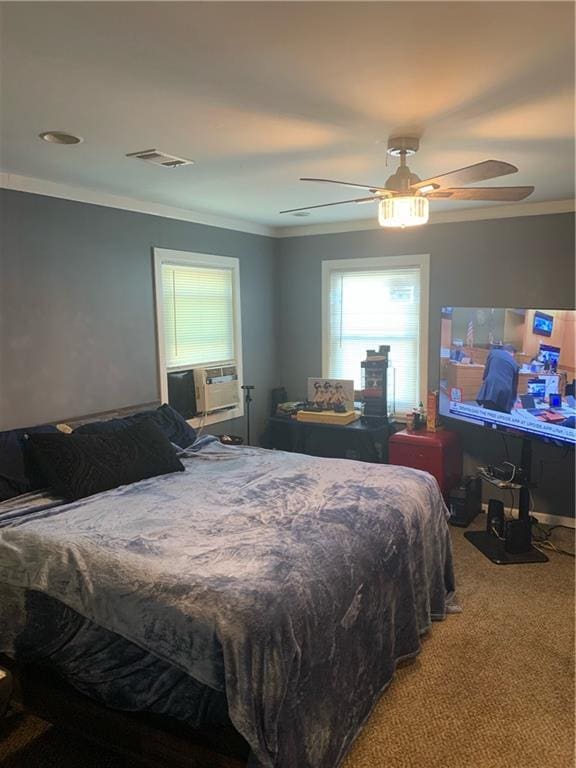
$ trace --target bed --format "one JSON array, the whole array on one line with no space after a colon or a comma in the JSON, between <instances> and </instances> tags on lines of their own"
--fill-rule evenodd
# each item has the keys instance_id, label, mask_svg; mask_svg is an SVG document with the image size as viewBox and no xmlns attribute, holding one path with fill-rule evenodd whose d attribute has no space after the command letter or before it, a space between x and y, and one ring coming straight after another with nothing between
<instances>
[{"instance_id":1,"label":"bed","mask_svg":"<svg viewBox=\"0 0 576 768\"><path fill-rule=\"evenodd\" d=\"M43 491L24 494L0 505L0 651L18 659L49 664L79 690L112 708L165 714L195 728L204 723L230 723L250 746L249 765L267 768L337 768L402 660L415 656L430 625L453 610L454 582L446 508L434 477L418 470L221 444L209 436L179 453L185 471L149 478L69 502Z\"/></svg>"}]
</instances>

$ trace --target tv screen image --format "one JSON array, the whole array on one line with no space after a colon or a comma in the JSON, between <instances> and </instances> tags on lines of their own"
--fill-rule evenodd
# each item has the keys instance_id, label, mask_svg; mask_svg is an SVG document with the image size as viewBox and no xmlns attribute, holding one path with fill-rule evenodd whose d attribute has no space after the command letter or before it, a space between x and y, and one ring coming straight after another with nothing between
<instances>
[{"instance_id":1,"label":"tv screen image","mask_svg":"<svg viewBox=\"0 0 576 768\"><path fill-rule=\"evenodd\" d=\"M553 316L539 311L536 311L534 315L533 326L533 333L549 337L552 335L554 318Z\"/></svg>"},{"instance_id":2,"label":"tv screen image","mask_svg":"<svg viewBox=\"0 0 576 768\"><path fill-rule=\"evenodd\" d=\"M546 364L552 369L556 369L558 365L561 351L559 347L543 344L541 342L540 347L539 357L538 359Z\"/></svg>"},{"instance_id":3,"label":"tv screen image","mask_svg":"<svg viewBox=\"0 0 576 768\"><path fill-rule=\"evenodd\" d=\"M576 326L576 311L515 308L452 307L441 312L440 388L439 409L441 415L475 424L486 428L512 431L523 437L534 438L570 446L576 446L576 410L571 388L576 374L575 346ZM550 344L541 343L541 335L551 335Z\"/></svg>"},{"instance_id":4,"label":"tv screen image","mask_svg":"<svg viewBox=\"0 0 576 768\"><path fill-rule=\"evenodd\" d=\"M539 379L532 379L528 380L527 385L527 392L534 397L544 400L546 395L546 380L538 378Z\"/></svg>"}]
</instances>

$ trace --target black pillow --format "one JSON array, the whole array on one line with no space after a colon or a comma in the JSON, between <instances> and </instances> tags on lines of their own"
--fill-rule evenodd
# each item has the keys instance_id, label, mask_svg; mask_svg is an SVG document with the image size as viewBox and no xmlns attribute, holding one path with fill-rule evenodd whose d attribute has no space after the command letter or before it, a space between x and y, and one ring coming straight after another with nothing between
<instances>
[{"instance_id":1,"label":"black pillow","mask_svg":"<svg viewBox=\"0 0 576 768\"><path fill-rule=\"evenodd\" d=\"M28 464L25 447L25 435L38 432L47 433L58 433L57 427L51 425L43 425L39 426L15 429L0 433L0 502L42 487L40 479L32 476Z\"/></svg>"},{"instance_id":2,"label":"black pillow","mask_svg":"<svg viewBox=\"0 0 576 768\"><path fill-rule=\"evenodd\" d=\"M116 432L101 435L71 434L30 434L28 439L31 451L43 474L56 494L68 499L77 499L150 477L185 470L168 439L152 421L143 419Z\"/></svg>"},{"instance_id":3,"label":"black pillow","mask_svg":"<svg viewBox=\"0 0 576 768\"><path fill-rule=\"evenodd\" d=\"M179 413L168 404L164 404L154 410L137 413L121 418L84 424L74 430L74 434L107 434L127 427L144 419L153 420L171 442L183 448L188 447L193 444L196 438L196 432Z\"/></svg>"}]
</instances>

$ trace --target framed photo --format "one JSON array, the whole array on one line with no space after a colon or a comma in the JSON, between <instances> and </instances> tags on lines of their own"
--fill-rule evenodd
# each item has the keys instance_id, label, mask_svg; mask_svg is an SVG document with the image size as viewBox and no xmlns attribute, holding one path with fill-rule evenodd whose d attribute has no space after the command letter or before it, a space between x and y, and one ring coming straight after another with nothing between
<instances>
[{"instance_id":1,"label":"framed photo","mask_svg":"<svg viewBox=\"0 0 576 768\"><path fill-rule=\"evenodd\" d=\"M328 410L334 409L337 406L344 406L346 410L353 410L354 406L354 380L346 380L319 378L308 378L308 382L307 397L309 402L321 408Z\"/></svg>"}]
</instances>

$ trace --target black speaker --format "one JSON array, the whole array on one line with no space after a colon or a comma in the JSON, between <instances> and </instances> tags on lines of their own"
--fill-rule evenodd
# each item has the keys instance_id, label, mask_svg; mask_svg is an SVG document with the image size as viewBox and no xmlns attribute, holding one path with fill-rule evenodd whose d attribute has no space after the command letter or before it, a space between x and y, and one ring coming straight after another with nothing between
<instances>
[{"instance_id":1,"label":"black speaker","mask_svg":"<svg viewBox=\"0 0 576 768\"><path fill-rule=\"evenodd\" d=\"M504 537L505 521L504 506L502 501L495 499L490 499L488 504L487 523L486 531L502 538Z\"/></svg>"},{"instance_id":2,"label":"black speaker","mask_svg":"<svg viewBox=\"0 0 576 768\"><path fill-rule=\"evenodd\" d=\"M171 406L182 415L185 419L189 419L197 415L196 401L194 379L194 370L171 372L167 374L168 390L168 401Z\"/></svg>"}]
</instances>

